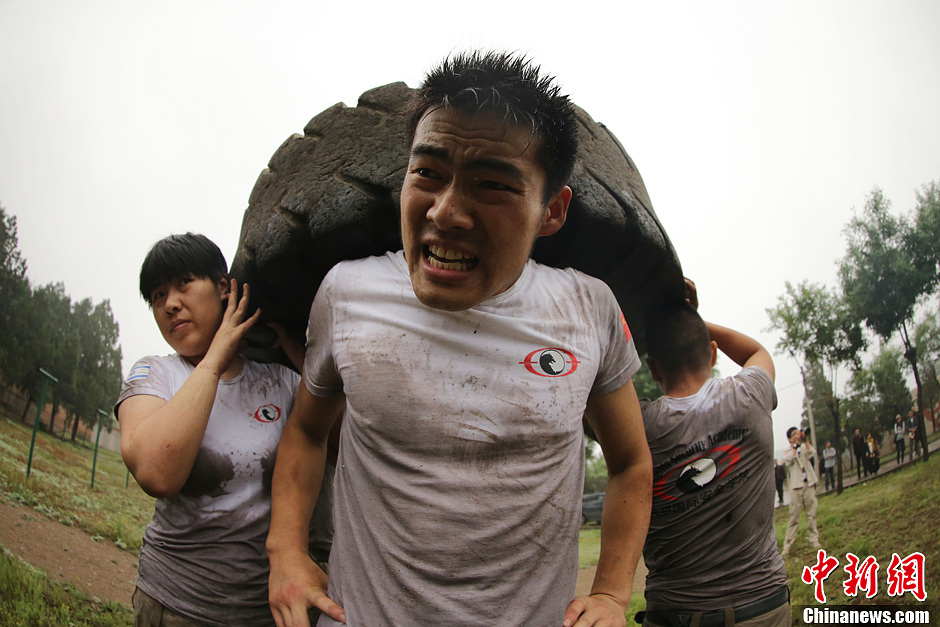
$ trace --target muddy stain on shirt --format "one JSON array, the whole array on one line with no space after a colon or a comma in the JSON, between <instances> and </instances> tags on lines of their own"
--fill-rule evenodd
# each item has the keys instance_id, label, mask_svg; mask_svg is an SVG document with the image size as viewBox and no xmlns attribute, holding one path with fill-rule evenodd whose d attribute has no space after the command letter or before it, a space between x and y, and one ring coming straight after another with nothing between
<instances>
[{"instance_id":1,"label":"muddy stain on shirt","mask_svg":"<svg viewBox=\"0 0 940 627\"><path fill-rule=\"evenodd\" d=\"M235 471L231 459L222 453L206 448L200 448L191 472L181 491L185 495L191 497L207 496L216 497L226 493L224 486L227 482L234 478Z\"/></svg>"}]
</instances>

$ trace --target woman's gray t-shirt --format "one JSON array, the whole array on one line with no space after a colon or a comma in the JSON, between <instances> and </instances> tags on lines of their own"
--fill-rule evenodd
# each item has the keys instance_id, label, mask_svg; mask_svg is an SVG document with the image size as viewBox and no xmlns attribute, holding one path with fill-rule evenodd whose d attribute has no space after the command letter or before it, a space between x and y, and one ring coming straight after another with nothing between
<instances>
[{"instance_id":1,"label":"woman's gray t-shirt","mask_svg":"<svg viewBox=\"0 0 940 627\"><path fill-rule=\"evenodd\" d=\"M271 484L277 446L300 376L279 364L263 364L246 360L240 375L220 382L200 449L189 478L178 495L156 500L153 520L146 529L140 554L138 587L165 606L182 615L207 624L230 625L273 625L267 597L268 562L264 546L270 520ZM176 354L146 357L135 363L124 384L116 405L134 395L149 395L170 400L193 372L193 366ZM326 488L311 528L311 550L322 560L328 554L332 535L329 492Z\"/></svg>"}]
</instances>

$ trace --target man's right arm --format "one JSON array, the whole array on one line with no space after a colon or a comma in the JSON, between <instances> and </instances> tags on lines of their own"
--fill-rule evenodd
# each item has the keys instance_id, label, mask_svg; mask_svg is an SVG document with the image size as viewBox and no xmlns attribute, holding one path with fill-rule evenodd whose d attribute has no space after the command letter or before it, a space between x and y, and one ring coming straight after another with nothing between
<instances>
[{"instance_id":1,"label":"man's right arm","mask_svg":"<svg viewBox=\"0 0 940 627\"><path fill-rule=\"evenodd\" d=\"M270 565L269 594L271 609L278 627L309 627L307 609L313 605L337 621L345 622L344 610L326 595L327 576L311 559L308 552L310 519L320 491L325 465L328 438L332 427L345 408L345 397L342 393L327 397L314 396L301 381L279 444L272 484L272 517L266 544Z\"/></svg>"},{"instance_id":2,"label":"man's right arm","mask_svg":"<svg viewBox=\"0 0 940 627\"><path fill-rule=\"evenodd\" d=\"M748 336L732 329L708 322L706 322L706 326L712 339L717 343L719 349L739 365L743 367L756 366L764 370L773 382L775 378L775 369L771 355L760 343Z\"/></svg>"}]
</instances>

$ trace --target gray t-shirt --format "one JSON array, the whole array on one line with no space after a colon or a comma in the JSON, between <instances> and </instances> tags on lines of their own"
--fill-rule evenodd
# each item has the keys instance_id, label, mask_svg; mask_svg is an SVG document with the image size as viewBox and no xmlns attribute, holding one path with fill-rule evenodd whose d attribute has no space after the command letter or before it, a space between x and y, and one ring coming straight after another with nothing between
<instances>
[{"instance_id":1,"label":"gray t-shirt","mask_svg":"<svg viewBox=\"0 0 940 627\"><path fill-rule=\"evenodd\" d=\"M425 307L415 297L401 252L336 265L323 281L311 309L304 377L310 393L324 397L344 389L347 399L334 492L335 539L330 562L329 595L344 607L350 627L386 625L561 625L565 607L574 596L583 473L583 414L588 394L612 392L628 382L640 363L616 302L607 285L576 271L550 268L530 262L510 289L468 310L450 312ZM318 625L338 625L324 615Z\"/></svg>"},{"instance_id":2,"label":"gray t-shirt","mask_svg":"<svg viewBox=\"0 0 940 627\"><path fill-rule=\"evenodd\" d=\"M696 394L679 398L665 396L644 406L643 416L654 465L652 519L643 554L649 573L646 582L646 598L649 609L717 609L754 601L786 583L786 571L776 545L773 527L774 493L774 468L771 411L776 405L776 394L770 377L759 367L747 367L734 376L707 381Z\"/></svg>"},{"instance_id":3,"label":"gray t-shirt","mask_svg":"<svg viewBox=\"0 0 940 627\"><path fill-rule=\"evenodd\" d=\"M138 587L164 605L193 620L216 625L273 625L267 597L268 563L264 546L270 519L270 489L277 444L299 380L298 374L278 364L262 364L246 360L242 372L231 380L221 380L197 458L181 493L173 497L157 499L153 520L146 529L140 554ZM149 395L170 400L193 372L193 366L176 354L146 357L136 362L125 381L116 406L133 395ZM324 558L330 546L329 489L311 528L311 549Z\"/></svg>"}]
</instances>

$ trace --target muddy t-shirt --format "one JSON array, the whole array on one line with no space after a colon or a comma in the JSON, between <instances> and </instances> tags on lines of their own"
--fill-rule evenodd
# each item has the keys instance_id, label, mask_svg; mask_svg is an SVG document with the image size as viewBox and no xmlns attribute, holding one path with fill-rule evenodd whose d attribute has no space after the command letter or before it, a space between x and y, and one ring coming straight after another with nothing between
<instances>
[{"instance_id":1,"label":"muddy t-shirt","mask_svg":"<svg viewBox=\"0 0 940 627\"><path fill-rule=\"evenodd\" d=\"M731 377L710 379L693 395L685 397L664 397L643 406L644 423L653 459L653 501L651 522L644 550L644 559L649 572L646 581L646 598L649 609L684 608L701 610L718 609L758 600L786 583L786 572L776 544L773 527L774 495L775 491L771 411L776 405L776 394L770 377L760 367L748 367Z\"/></svg>"},{"instance_id":2,"label":"muddy t-shirt","mask_svg":"<svg viewBox=\"0 0 940 627\"><path fill-rule=\"evenodd\" d=\"M210 624L227 625L273 625L267 597L268 564L264 544L270 520L270 488L277 444L300 377L281 365L246 361L240 374L230 380L220 380L205 433L192 472L178 496L156 499L154 518L146 529L139 557L139 588L169 608L189 618ZM125 381L117 405L134 395L150 395L170 400L193 372L193 366L177 355L147 357L136 362ZM327 497L312 527L312 548L329 551L330 535Z\"/></svg>"},{"instance_id":3,"label":"muddy t-shirt","mask_svg":"<svg viewBox=\"0 0 940 627\"><path fill-rule=\"evenodd\" d=\"M425 307L414 295L402 252L339 264L324 279L311 310L304 375L310 393L324 397L344 389L347 401L334 489L335 538L330 561L329 595L344 607L350 627L385 625L561 625L564 609L574 596L583 476L582 416L589 393L610 393L628 382L640 363L617 304L607 285L576 271L555 269L529 262L513 287L468 310L450 312ZM318 625L339 625L324 615Z\"/></svg>"}]
</instances>

